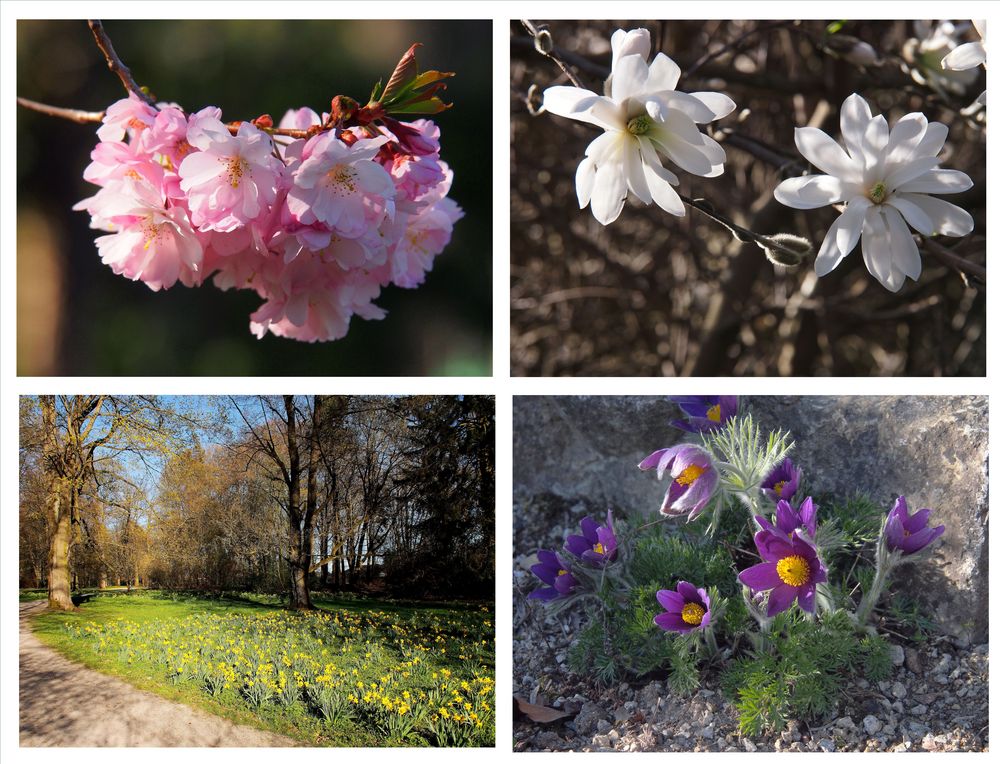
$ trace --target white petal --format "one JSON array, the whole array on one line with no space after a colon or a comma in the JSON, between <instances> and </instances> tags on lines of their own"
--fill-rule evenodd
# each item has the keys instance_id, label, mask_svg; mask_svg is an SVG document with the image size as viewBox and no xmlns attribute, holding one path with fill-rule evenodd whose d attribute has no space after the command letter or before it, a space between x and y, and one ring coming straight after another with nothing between
<instances>
[{"instance_id":1,"label":"white petal","mask_svg":"<svg viewBox=\"0 0 1000 764\"><path fill-rule=\"evenodd\" d=\"M712 92L693 92L689 94L703 103L713 112L715 119L720 119L726 116L736 109L736 103L730 98L722 93Z\"/></svg>"},{"instance_id":2,"label":"white petal","mask_svg":"<svg viewBox=\"0 0 1000 764\"><path fill-rule=\"evenodd\" d=\"M888 141L889 132L887 123L884 117L879 115L869 122L862 139L862 152L864 156L866 169L873 168L879 165L883 151Z\"/></svg>"},{"instance_id":3,"label":"white petal","mask_svg":"<svg viewBox=\"0 0 1000 764\"><path fill-rule=\"evenodd\" d=\"M784 205L798 209L813 209L836 203L843 200L845 195L844 185L839 179L829 175L808 175L784 180L774 191L774 197Z\"/></svg>"},{"instance_id":4,"label":"white petal","mask_svg":"<svg viewBox=\"0 0 1000 764\"><path fill-rule=\"evenodd\" d=\"M646 137L640 137L639 142L640 150L643 162L646 167L651 167L656 169L656 174L669 183L675 186L679 184L679 180L678 176L668 169L663 167L660 159L652 142Z\"/></svg>"},{"instance_id":5,"label":"white petal","mask_svg":"<svg viewBox=\"0 0 1000 764\"><path fill-rule=\"evenodd\" d=\"M936 168L940 160L935 157L924 157L901 164L895 167L887 167L888 173L884 180L886 186L891 192L909 181L919 178L929 171Z\"/></svg>"},{"instance_id":6,"label":"white petal","mask_svg":"<svg viewBox=\"0 0 1000 764\"><path fill-rule=\"evenodd\" d=\"M916 230L922 234L931 236L934 232L934 224L930 217L918 206L904 196L898 194L891 197L887 203L899 211L907 222Z\"/></svg>"},{"instance_id":7,"label":"white petal","mask_svg":"<svg viewBox=\"0 0 1000 764\"><path fill-rule=\"evenodd\" d=\"M608 162L600 166L597 171L591 202L591 209L596 219L603 225L607 225L617 219L623 208L627 190L624 169L620 162Z\"/></svg>"},{"instance_id":8,"label":"white petal","mask_svg":"<svg viewBox=\"0 0 1000 764\"><path fill-rule=\"evenodd\" d=\"M985 43L987 34L986 29L987 21L984 19L974 19L972 23L977 32L980 36L983 43Z\"/></svg>"},{"instance_id":9,"label":"white petal","mask_svg":"<svg viewBox=\"0 0 1000 764\"><path fill-rule=\"evenodd\" d=\"M584 208L589 204L594 186L595 182L597 169L593 160L589 157L585 157L578 167L576 172L575 181L578 200L580 209Z\"/></svg>"},{"instance_id":10,"label":"white petal","mask_svg":"<svg viewBox=\"0 0 1000 764\"><path fill-rule=\"evenodd\" d=\"M600 135L591 142L587 147L584 154L589 157L598 165L603 164L608 161L619 152L624 141L629 140L631 137L622 131L609 131Z\"/></svg>"},{"instance_id":11,"label":"white petal","mask_svg":"<svg viewBox=\"0 0 1000 764\"><path fill-rule=\"evenodd\" d=\"M969 176L961 171L948 169L933 169L912 180L897 186L896 191L901 192L932 193L936 194L945 193L960 193L973 187L973 182Z\"/></svg>"},{"instance_id":12,"label":"white petal","mask_svg":"<svg viewBox=\"0 0 1000 764\"><path fill-rule=\"evenodd\" d=\"M715 114L706 104L691 95L677 91L660 91L646 96L647 101L656 99L661 102L664 114L669 109L676 109L687 115L696 123L707 123L715 120Z\"/></svg>"},{"instance_id":13,"label":"white petal","mask_svg":"<svg viewBox=\"0 0 1000 764\"><path fill-rule=\"evenodd\" d=\"M648 205L653 201L646 179L639 147L638 141L630 141L623 149L625 171L628 187L643 203Z\"/></svg>"},{"instance_id":14,"label":"white petal","mask_svg":"<svg viewBox=\"0 0 1000 764\"><path fill-rule=\"evenodd\" d=\"M610 100L585 89L568 86L556 86L546 89L543 95L543 108L552 114L596 125L605 129L621 129L623 123L617 106Z\"/></svg>"},{"instance_id":15,"label":"white petal","mask_svg":"<svg viewBox=\"0 0 1000 764\"><path fill-rule=\"evenodd\" d=\"M636 55L627 55L619 59L612 72L611 79L611 99L619 104L628 98L639 95L645 92L648 75L648 66L642 56Z\"/></svg>"},{"instance_id":16,"label":"white petal","mask_svg":"<svg viewBox=\"0 0 1000 764\"><path fill-rule=\"evenodd\" d=\"M812 164L825 173L843 179L852 179L858 177L860 173L860 168L831 137L817 128L806 127L795 129L795 142L801 154Z\"/></svg>"},{"instance_id":17,"label":"white petal","mask_svg":"<svg viewBox=\"0 0 1000 764\"><path fill-rule=\"evenodd\" d=\"M928 125L927 119L923 114L915 112L906 115L896 122L891 130L886 148L887 155L886 160L887 164L905 162L911 158L915 149L921 142L926 132Z\"/></svg>"},{"instance_id":18,"label":"white petal","mask_svg":"<svg viewBox=\"0 0 1000 764\"><path fill-rule=\"evenodd\" d=\"M932 122L928 124L926 132L920 142L914 149L913 157L935 156L941 151L947 138L948 132L948 127L942 123L936 122Z\"/></svg>"},{"instance_id":19,"label":"white petal","mask_svg":"<svg viewBox=\"0 0 1000 764\"><path fill-rule=\"evenodd\" d=\"M680 137L671 134L664 130L650 131L647 135L657 148L663 151L667 157L682 169L695 175L706 176L713 171L713 163L704 152L701 147L687 142Z\"/></svg>"},{"instance_id":20,"label":"white petal","mask_svg":"<svg viewBox=\"0 0 1000 764\"><path fill-rule=\"evenodd\" d=\"M861 235L866 210L871 206L869 201L860 195L849 202L844 212L836 219L826 235L817 255L814 267L818 276L824 276L831 272L856 246Z\"/></svg>"},{"instance_id":21,"label":"white petal","mask_svg":"<svg viewBox=\"0 0 1000 764\"><path fill-rule=\"evenodd\" d=\"M658 53L650 64L647 86L651 92L662 91L671 91L675 89L681 73L679 66L670 58L662 53Z\"/></svg>"},{"instance_id":22,"label":"white petal","mask_svg":"<svg viewBox=\"0 0 1000 764\"><path fill-rule=\"evenodd\" d=\"M893 255L892 261L893 269L897 269L915 281L920 277L922 263L919 252L909 229L900 214L893 209L883 209L883 213L888 225L889 233Z\"/></svg>"},{"instance_id":23,"label":"white petal","mask_svg":"<svg viewBox=\"0 0 1000 764\"><path fill-rule=\"evenodd\" d=\"M614 71L619 60L625 56L637 54L644 60L648 58L651 48L649 30L638 28L627 31L620 29L616 30L611 36L612 56L612 71Z\"/></svg>"},{"instance_id":24,"label":"white petal","mask_svg":"<svg viewBox=\"0 0 1000 764\"><path fill-rule=\"evenodd\" d=\"M968 212L955 205L940 199L922 194L904 193L906 194L896 194L894 198L901 198L911 202L920 208L933 222L935 233L950 236L965 236L974 229L974 220Z\"/></svg>"},{"instance_id":25,"label":"white petal","mask_svg":"<svg viewBox=\"0 0 1000 764\"><path fill-rule=\"evenodd\" d=\"M643 162L643 170L653 200L660 208L669 213L681 217L685 216L686 211L683 203L672 184L678 183L677 177L667 169L662 167L649 141L640 140Z\"/></svg>"},{"instance_id":26,"label":"white petal","mask_svg":"<svg viewBox=\"0 0 1000 764\"><path fill-rule=\"evenodd\" d=\"M901 282L897 285L893 279L892 256L892 251L887 224L878 206L871 206L866 212L862 238L862 251L865 264L870 273L884 286L892 291L898 291Z\"/></svg>"},{"instance_id":27,"label":"white petal","mask_svg":"<svg viewBox=\"0 0 1000 764\"><path fill-rule=\"evenodd\" d=\"M701 139L702 152L709 160L712 164L712 170L702 177L716 177L720 175L724 172L724 165L726 158L726 154L724 149L721 145L708 135L702 134Z\"/></svg>"},{"instance_id":28,"label":"white petal","mask_svg":"<svg viewBox=\"0 0 1000 764\"><path fill-rule=\"evenodd\" d=\"M986 99L986 90L985 90L977 97L976 102L986 107L987 100Z\"/></svg>"},{"instance_id":29,"label":"white petal","mask_svg":"<svg viewBox=\"0 0 1000 764\"><path fill-rule=\"evenodd\" d=\"M870 107L864 98L856 93L848 97L842 105L840 115L841 133L848 151L853 159L863 159L862 142L865 130L872 118Z\"/></svg>"},{"instance_id":30,"label":"white petal","mask_svg":"<svg viewBox=\"0 0 1000 764\"><path fill-rule=\"evenodd\" d=\"M674 135L676 135L687 142L697 144L701 142L702 134L693 120L683 113L676 110L668 110L663 116L660 126L655 126L653 130L665 130Z\"/></svg>"},{"instance_id":31,"label":"white petal","mask_svg":"<svg viewBox=\"0 0 1000 764\"><path fill-rule=\"evenodd\" d=\"M945 69L961 71L974 68L986 61L986 51L982 42L973 42L960 45L942 59L941 66Z\"/></svg>"}]
</instances>

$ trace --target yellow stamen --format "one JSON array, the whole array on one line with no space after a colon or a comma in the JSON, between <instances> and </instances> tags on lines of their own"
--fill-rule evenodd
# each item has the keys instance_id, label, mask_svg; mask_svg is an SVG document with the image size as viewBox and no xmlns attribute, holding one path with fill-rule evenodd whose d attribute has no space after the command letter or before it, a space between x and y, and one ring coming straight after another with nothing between
<instances>
[{"instance_id":1,"label":"yellow stamen","mask_svg":"<svg viewBox=\"0 0 1000 764\"><path fill-rule=\"evenodd\" d=\"M219 159L227 165L228 180L233 189L238 188L242 179L244 174L250 169L249 164L239 155Z\"/></svg>"},{"instance_id":2,"label":"yellow stamen","mask_svg":"<svg viewBox=\"0 0 1000 764\"><path fill-rule=\"evenodd\" d=\"M557 576L561 576L569 574L568 573L568 571L564 569L560 569L557 574Z\"/></svg>"},{"instance_id":3,"label":"yellow stamen","mask_svg":"<svg viewBox=\"0 0 1000 764\"><path fill-rule=\"evenodd\" d=\"M786 584L796 587L802 586L808 582L811 576L811 569L807 559L799 555L791 555L778 561L776 571L780 579Z\"/></svg>"},{"instance_id":4,"label":"yellow stamen","mask_svg":"<svg viewBox=\"0 0 1000 764\"><path fill-rule=\"evenodd\" d=\"M779 481L773 485L773 489L776 494L781 494L782 491L787 481Z\"/></svg>"},{"instance_id":5,"label":"yellow stamen","mask_svg":"<svg viewBox=\"0 0 1000 764\"><path fill-rule=\"evenodd\" d=\"M602 543L598 542L593 547L593 551L598 554L604 554L605 550Z\"/></svg>"},{"instance_id":6,"label":"yellow stamen","mask_svg":"<svg viewBox=\"0 0 1000 764\"><path fill-rule=\"evenodd\" d=\"M693 464L687 467L683 472L674 479L680 485L685 486L689 485L699 478L706 470L708 468Z\"/></svg>"},{"instance_id":7,"label":"yellow stamen","mask_svg":"<svg viewBox=\"0 0 1000 764\"><path fill-rule=\"evenodd\" d=\"M340 196L348 196L352 194L356 191L356 185L357 175L354 169L347 165L336 165L326 173L327 185L333 192Z\"/></svg>"},{"instance_id":8,"label":"yellow stamen","mask_svg":"<svg viewBox=\"0 0 1000 764\"><path fill-rule=\"evenodd\" d=\"M699 625L704 617L706 610L700 604L689 602L684 605L681 614L682 620L686 623L692 625Z\"/></svg>"},{"instance_id":9,"label":"yellow stamen","mask_svg":"<svg viewBox=\"0 0 1000 764\"><path fill-rule=\"evenodd\" d=\"M711 421L716 422L721 422L721 408L719 404L716 404L708 409L706 413L706 417Z\"/></svg>"}]
</instances>

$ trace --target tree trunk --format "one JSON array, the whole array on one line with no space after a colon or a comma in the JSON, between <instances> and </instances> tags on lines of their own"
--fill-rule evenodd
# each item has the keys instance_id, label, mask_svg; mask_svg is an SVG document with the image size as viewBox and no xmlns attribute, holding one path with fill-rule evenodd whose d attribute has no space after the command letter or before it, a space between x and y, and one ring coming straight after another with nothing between
<instances>
[{"instance_id":1,"label":"tree trunk","mask_svg":"<svg viewBox=\"0 0 1000 764\"><path fill-rule=\"evenodd\" d=\"M103 590L107 588L107 571L102 569L99 576L99 584L98 588Z\"/></svg>"},{"instance_id":2,"label":"tree trunk","mask_svg":"<svg viewBox=\"0 0 1000 764\"><path fill-rule=\"evenodd\" d=\"M312 609L308 588L308 575L309 559L307 555L303 566L303 552L300 482L301 471L296 421L293 396L284 396L286 412L287 438L287 445L289 457L288 480L288 562L290 570L290 608L298 610Z\"/></svg>"},{"instance_id":3,"label":"tree trunk","mask_svg":"<svg viewBox=\"0 0 1000 764\"><path fill-rule=\"evenodd\" d=\"M55 526L50 543L48 587L48 605L50 609L69 610L76 609L71 600L69 558L69 553L71 530L71 513L62 506L61 496L57 495L53 498L54 504Z\"/></svg>"}]
</instances>

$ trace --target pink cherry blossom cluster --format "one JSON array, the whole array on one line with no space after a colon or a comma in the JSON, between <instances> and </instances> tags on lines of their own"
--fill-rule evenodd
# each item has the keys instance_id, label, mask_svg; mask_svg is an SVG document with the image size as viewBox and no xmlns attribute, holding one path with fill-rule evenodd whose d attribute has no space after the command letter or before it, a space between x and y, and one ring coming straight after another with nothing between
<instances>
[{"instance_id":1,"label":"pink cherry blossom cluster","mask_svg":"<svg viewBox=\"0 0 1000 764\"><path fill-rule=\"evenodd\" d=\"M353 314L368 319L381 319L386 313L373 303L384 286L417 287L450 240L454 224L464 213L448 195L453 173L439 157L439 129L432 121L392 122L394 133L385 126L314 131L311 137L290 140L243 121L233 135L215 106L187 115L175 105L161 104L157 109L132 94L108 108L84 178L102 188L73 208L90 213L91 227L111 232L95 240L101 259L117 273L157 290L175 285L198 286L210 277L218 288L254 289L264 302L251 316L250 330L260 339L267 332L304 341L327 341L345 337ZM309 108L286 112L278 128L308 130L327 121Z\"/></svg>"}]
</instances>

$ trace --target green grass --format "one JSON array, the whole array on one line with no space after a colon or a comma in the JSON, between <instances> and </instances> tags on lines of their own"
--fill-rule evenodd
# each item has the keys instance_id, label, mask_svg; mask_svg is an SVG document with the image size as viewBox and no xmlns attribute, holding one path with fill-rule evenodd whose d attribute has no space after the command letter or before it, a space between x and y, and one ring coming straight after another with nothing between
<instances>
[{"instance_id":1,"label":"green grass","mask_svg":"<svg viewBox=\"0 0 1000 764\"><path fill-rule=\"evenodd\" d=\"M139 688L240 723L285 735L305 745L359 746L451 744L493 745L494 626L492 613L467 603L412 603L317 596L315 605L330 616L292 614L282 608L277 597L243 594L208 597L153 591L95 597L73 612L43 612L33 618L32 628L42 642L92 669L117 676ZM281 704L275 682L269 701L256 704L249 701L253 666L265 664L274 680L278 669L291 680L293 666L280 660L298 654L294 668L302 671L302 684L295 699ZM465 681L489 691L479 698L469 696L485 725L472 736L448 715L440 719L436 710L443 705L454 714L458 701L449 706L450 694ZM322 715L310 691L321 687L333 693L349 711ZM222 667L231 657L225 639L245 634L246 666ZM238 676L211 695L207 684L215 665L223 672L236 668ZM412 710L387 712L378 701L402 703L403 690L412 690ZM343 678L320 686L332 671L318 667L334 660ZM198 648L213 639L218 647L208 659L199 657ZM183 674L173 674L182 655L195 655ZM412 717L421 721L413 730L398 725ZM415 667L405 662L415 655L422 656ZM365 689L355 689L354 680L364 679ZM474 677L488 677L481 686Z\"/></svg>"}]
</instances>

